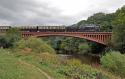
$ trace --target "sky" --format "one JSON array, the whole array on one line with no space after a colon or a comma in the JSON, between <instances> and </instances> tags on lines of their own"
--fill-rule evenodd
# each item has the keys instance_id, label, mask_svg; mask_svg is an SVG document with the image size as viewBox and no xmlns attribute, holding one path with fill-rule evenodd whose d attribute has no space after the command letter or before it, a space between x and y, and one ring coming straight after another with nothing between
<instances>
[{"instance_id":1,"label":"sky","mask_svg":"<svg viewBox=\"0 0 125 79\"><path fill-rule=\"evenodd\" d=\"M77 23L78 21L87 19L90 16L94 14L99 12L110 13L115 12L118 8L122 7L125 3L125 0L0 0L0 25L69 25Z\"/></svg>"}]
</instances>

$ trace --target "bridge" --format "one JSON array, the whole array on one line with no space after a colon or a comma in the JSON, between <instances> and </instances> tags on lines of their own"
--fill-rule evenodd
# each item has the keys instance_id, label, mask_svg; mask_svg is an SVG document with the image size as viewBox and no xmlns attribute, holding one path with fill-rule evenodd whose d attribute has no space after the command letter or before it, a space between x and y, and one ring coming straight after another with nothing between
<instances>
[{"instance_id":1,"label":"bridge","mask_svg":"<svg viewBox=\"0 0 125 79\"><path fill-rule=\"evenodd\" d=\"M112 32L99 32L99 27L92 26L90 27L86 26L85 28L85 26L82 28L77 28L62 26L22 26L17 28L21 29L20 30L22 34L23 39L24 38L27 38L32 36L37 37L53 36L62 36L75 37L84 39L98 43L105 45L107 45L108 41L112 40L111 39ZM11 28L14 28L10 26L0 26L0 34L3 32L5 32Z\"/></svg>"},{"instance_id":2,"label":"bridge","mask_svg":"<svg viewBox=\"0 0 125 79\"><path fill-rule=\"evenodd\" d=\"M111 39L112 32L20 32L22 33L22 37L25 38L32 37L30 36L39 37L54 36L62 36L75 37L84 39L98 43L105 45L107 45L108 41L112 40Z\"/></svg>"}]
</instances>

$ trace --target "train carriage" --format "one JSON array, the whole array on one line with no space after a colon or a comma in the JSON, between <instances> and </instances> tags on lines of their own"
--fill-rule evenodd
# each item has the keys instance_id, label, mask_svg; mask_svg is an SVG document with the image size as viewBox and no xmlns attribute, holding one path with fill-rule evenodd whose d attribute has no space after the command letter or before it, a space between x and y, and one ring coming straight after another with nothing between
<instances>
[{"instance_id":1,"label":"train carriage","mask_svg":"<svg viewBox=\"0 0 125 79\"><path fill-rule=\"evenodd\" d=\"M65 31L65 26L38 26L38 31L41 32L61 32Z\"/></svg>"},{"instance_id":2,"label":"train carriage","mask_svg":"<svg viewBox=\"0 0 125 79\"><path fill-rule=\"evenodd\" d=\"M20 26L19 28L21 31L30 32L37 32L37 26Z\"/></svg>"},{"instance_id":3,"label":"train carriage","mask_svg":"<svg viewBox=\"0 0 125 79\"><path fill-rule=\"evenodd\" d=\"M0 26L0 32L6 32L7 30L11 28L11 26Z\"/></svg>"}]
</instances>

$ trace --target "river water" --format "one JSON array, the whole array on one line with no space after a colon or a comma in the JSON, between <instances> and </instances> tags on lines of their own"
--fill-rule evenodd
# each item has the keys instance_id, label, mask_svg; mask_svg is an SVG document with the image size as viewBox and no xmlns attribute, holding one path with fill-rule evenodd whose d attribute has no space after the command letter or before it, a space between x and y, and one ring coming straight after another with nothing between
<instances>
[{"instance_id":1,"label":"river water","mask_svg":"<svg viewBox=\"0 0 125 79\"><path fill-rule=\"evenodd\" d=\"M72 55L62 54L58 54L59 56L65 59L75 59L73 58L81 60L82 63L94 66L99 66L100 62L100 56L96 55L87 55L89 54L83 55Z\"/></svg>"}]
</instances>

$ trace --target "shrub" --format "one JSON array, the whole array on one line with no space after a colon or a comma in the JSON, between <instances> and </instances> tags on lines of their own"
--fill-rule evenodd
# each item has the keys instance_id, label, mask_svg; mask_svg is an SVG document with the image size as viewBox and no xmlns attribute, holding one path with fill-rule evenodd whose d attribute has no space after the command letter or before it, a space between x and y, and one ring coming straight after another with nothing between
<instances>
[{"instance_id":1,"label":"shrub","mask_svg":"<svg viewBox=\"0 0 125 79\"><path fill-rule=\"evenodd\" d=\"M21 39L18 43L17 42L15 47L18 49L21 49L30 48L33 52L40 53L46 52L53 53L55 52L53 48L46 44L45 42L38 38L30 37L32 38L30 38L26 40L22 39L22 41Z\"/></svg>"},{"instance_id":2,"label":"shrub","mask_svg":"<svg viewBox=\"0 0 125 79\"><path fill-rule=\"evenodd\" d=\"M101 63L104 68L106 68L110 71L114 73L122 76L123 77L125 77L125 55L120 53L121 52L117 52L113 51L106 54L106 55L101 58Z\"/></svg>"},{"instance_id":3,"label":"shrub","mask_svg":"<svg viewBox=\"0 0 125 79\"><path fill-rule=\"evenodd\" d=\"M43 54L39 54L39 55L42 60L41 64L48 64L56 66L60 65L60 63L61 63L59 59L56 55L48 53L41 53Z\"/></svg>"},{"instance_id":4,"label":"shrub","mask_svg":"<svg viewBox=\"0 0 125 79\"><path fill-rule=\"evenodd\" d=\"M9 47L10 43L9 45L9 40L4 36L0 36L0 48L5 48Z\"/></svg>"},{"instance_id":5,"label":"shrub","mask_svg":"<svg viewBox=\"0 0 125 79\"><path fill-rule=\"evenodd\" d=\"M8 47L13 47L17 41L18 42L21 38L21 34L19 29L15 28L11 28L8 30L7 31L5 35L5 36L8 41L8 45L9 43Z\"/></svg>"},{"instance_id":6,"label":"shrub","mask_svg":"<svg viewBox=\"0 0 125 79\"><path fill-rule=\"evenodd\" d=\"M96 69L95 69L88 65L82 64L81 61L80 61L76 59L70 59L72 60L68 60L66 65L62 66L59 70L59 73L63 74L69 78L70 79L110 79L102 73Z\"/></svg>"}]
</instances>

